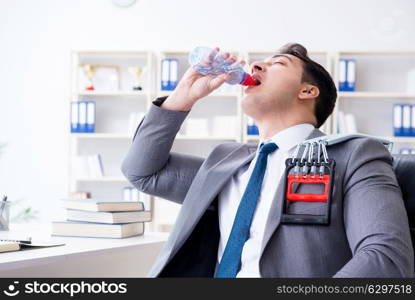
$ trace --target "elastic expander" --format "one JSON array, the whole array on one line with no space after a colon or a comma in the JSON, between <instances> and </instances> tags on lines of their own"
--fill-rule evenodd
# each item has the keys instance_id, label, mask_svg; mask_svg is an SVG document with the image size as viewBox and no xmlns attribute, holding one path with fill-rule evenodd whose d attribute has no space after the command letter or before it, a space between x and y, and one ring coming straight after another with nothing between
<instances>
[{"instance_id":1,"label":"elastic expander","mask_svg":"<svg viewBox=\"0 0 415 300\"><path fill-rule=\"evenodd\" d=\"M334 160L328 158L325 142L321 141L298 145L293 157L286 160L286 167L285 174L287 181L284 192L285 198L281 220L282 224L312 224L329 225L330 221L330 212L335 162ZM287 213L289 202L293 201L314 202L322 202L326 203L325 215L295 215ZM314 194L300 194L293 191L294 184L313 184L324 185L324 189L322 193ZM297 157L301 147L305 148L301 157ZM313 156L316 151L316 157ZM320 158L323 153L323 159Z\"/></svg>"},{"instance_id":2,"label":"elastic expander","mask_svg":"<svg viewBox=\"0 0 415 300\"><path fill-rule=\"evenodd\" d=\"M335 161L328 157L326 146L343 142L354 138L363 137L368 137L376 139L380 141L391 150L393 144L390 141L362 134L339 134L337 135L325 136L313 139L307 140L297 146L292 158L287 158L286 163L285 176L287 180L284 192L285 197L282 209L281 224L303 224L326 225L330 225L330 218L333 188L335 175ZM298 214L288 214L288 206L294 201L311 202L321 202L326 204L324 215ZM313 194L309 193L303 194L294 192L293 187L296 184L306 184L311 185L313 184L324 185L323 193ZM298 156L302 147L304 149L302 153L301 157Z\"/></svg>"}]
</instances>

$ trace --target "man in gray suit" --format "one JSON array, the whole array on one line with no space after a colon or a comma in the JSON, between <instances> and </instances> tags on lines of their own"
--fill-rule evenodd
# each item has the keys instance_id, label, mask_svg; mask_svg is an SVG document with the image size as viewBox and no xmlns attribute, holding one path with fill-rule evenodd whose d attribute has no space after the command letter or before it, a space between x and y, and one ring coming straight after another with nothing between
<instances>
[{"instance_id":1,"label":"man in gray suit","mask_svg":"<svg viewBox=\"0 0 415 300\"><path fill-rule=\"evenodd\" d=\"M286 179L283 174L286 158L291 157L296 145L305 140L325 135L318 129L333 111L337 95L335 86L329 74L320 65L309 58L306 49L298 44L287 44L274 56L252 64L252 73L258 85L246 88L242 106L244 112L255 120L259 127L261 146L253 144L225 143L216 147L206 159L194 156L170 152L175 137L182 123L195 103L223 84L229 75L222 75L214 78L202 75L188 68L172 95L156 99L137 129L132 145L122 165L122 171L132 184L141 191L182 204L176 223L149 276L157 277L412 277L414 273L414 258L407 217L400 189L393 171L391 155L379 141L369 138L356 138L327 147L328 156L337 162L330 210L331 218L329 226L310 224L281 224ZM288 214L324 215L326 202L299 202L290 204ZM313 193L308 184L300 184L297 193ZM237 61L228 53L223 53L224 58L231 62Z\"/></svg>"}]
</instances>

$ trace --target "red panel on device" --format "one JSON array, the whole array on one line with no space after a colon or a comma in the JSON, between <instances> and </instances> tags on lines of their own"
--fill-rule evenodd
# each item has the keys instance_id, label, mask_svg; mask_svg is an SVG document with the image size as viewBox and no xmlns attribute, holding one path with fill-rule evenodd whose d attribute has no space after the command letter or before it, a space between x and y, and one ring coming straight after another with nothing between
<instances>
[{"instance_id":1,"label":"red panel on device","mask_svg":"<svg viewBox=\"0 0 415 300\"><path fill-rule=\"evenodd\" d=\"M307 174L305 178L301 174L297 177L293 174L289 174L287 180L288 178L288 187L286 197L287 200L292 201L296 201L319 202L327 202L328 200L330 177L330 175L323 175L321 179L318 174L312 179L311 174ZM303 194L293 193L292 186L294 183L317 184L324 184L324 193L320 194Z\"/></svg>"}]
</instances>

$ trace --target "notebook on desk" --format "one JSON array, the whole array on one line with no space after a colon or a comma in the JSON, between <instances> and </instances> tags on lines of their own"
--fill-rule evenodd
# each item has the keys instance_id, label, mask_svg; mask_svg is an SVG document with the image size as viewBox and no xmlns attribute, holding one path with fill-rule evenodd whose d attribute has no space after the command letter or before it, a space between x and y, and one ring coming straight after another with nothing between
<instances>
[{"instance_id":1,"label":"notebook on desk","mask_svg":"<svg viewBox=\"0 0 415 300\"><path fill-rule=\"evenodd\" d=\"M50 247L61 246L65 245L64 243L60 243L49 241L32 241L30 237L26 239L0 239L0 253L3 252L7 252L20 250L26 248L31 248Z\"/></svg>"},{"instance_id":2,"label":"notebook on desk","mask_svg":"<svg viewBox=\"0 0 415 300\"><path fill-rule=\"evenodd\" d=\"M0 241L0 253L5 252L15 251L20 250L20 244L18 242L10 241Z\"/></svg>"}]
</instances>

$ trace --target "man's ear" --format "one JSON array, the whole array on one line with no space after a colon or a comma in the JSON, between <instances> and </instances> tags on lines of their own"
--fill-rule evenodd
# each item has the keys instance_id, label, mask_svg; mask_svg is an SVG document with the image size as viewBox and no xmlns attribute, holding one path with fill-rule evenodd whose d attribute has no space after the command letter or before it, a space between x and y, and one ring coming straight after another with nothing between
<instances>
[{"instance_id":1,"label":"man's ear","mask_svg":"<svg viewBox=\"0 0 415 300\"><path fill-rule=\"evenodd\" d=\"M298 94L299 99L305 100L310 99L316 99L319 95L319 90L317 86L309 84L304 84L301 89L299 95Z\"/></svg>"}]
</instances>

